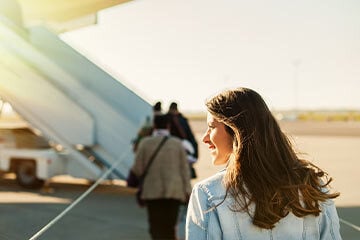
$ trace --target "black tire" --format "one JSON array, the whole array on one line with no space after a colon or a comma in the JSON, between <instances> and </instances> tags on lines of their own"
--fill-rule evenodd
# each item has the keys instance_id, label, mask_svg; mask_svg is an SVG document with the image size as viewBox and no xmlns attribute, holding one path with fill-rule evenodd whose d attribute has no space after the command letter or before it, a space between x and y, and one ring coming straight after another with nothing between
<instances>
[{"instance_id":1,"label":"black tire","mask_svg":"<svg viewBox=\"0 0 360 240\"><path fill-rule=\"evenodd\" d=\"M32 189L36 189L41 188L44 184L44 180L37 178L36 173L36 165L35 161L31 160L25 160L18 162L18 163L16 167L16 179L19 185L25 188Z\"/></svg>"}]
</instances>

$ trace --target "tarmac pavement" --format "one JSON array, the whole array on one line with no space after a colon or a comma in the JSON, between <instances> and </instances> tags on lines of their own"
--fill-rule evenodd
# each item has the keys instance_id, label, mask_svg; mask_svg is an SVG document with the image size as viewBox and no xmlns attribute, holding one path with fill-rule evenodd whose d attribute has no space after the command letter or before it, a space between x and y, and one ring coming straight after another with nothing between
<instances>
[{"instance_id":1,"label":"tarmac pavement","mask_svg":"<svg viewBox=\"0 0 360 240\"><path fill-rule=\"evenodd\" d=\"M125 187L122 181L105 182L100 185L67 214L45 232L37 239L56 240L77 240L81 239L94 240L112 240L116 239L137 240L149 240L149 236L145 209L139 208L136 204L133 190ZM85 180L62 177L55 178L50 182L48 187L39 191L26 191L17 185L12 174L5 174L0 180L0 240L23 240L31 237L57 216L73 201L91 186ZM360 168L360 136L313 135L309 134L302 135L298 133L293 138L300 150L307 153L306 157L326 170L334 177L334 189L341 192L341 197L335 201L341 221L341 233L344 240L360 240L360 231L355 229L360 223L360 176L358 172ZM205 145L201 144L200 140L205 127L203 123L195 123L196 135L200 144L200 158L196 166L199 178L193 182L201 180L213 174L222 168L211 166L208 150Z\"/></svg>"},{"instance_id":2,"label":"tarmac pavement","mask_svg":"<svg viewBox=\"0 0 360 240\"><path fill-rule=\"evenodd\" d=\"M70 240L75 239L100 240L127 239L132 240L149 239L145 209L139 208L136 204L132 190L124 187L117 183L113 184L106 183L99 186L62 218L41 235L38 239L55 240L65 239ZM83 193L90 185L74 179L63 177L65 178L50 183L49 187L40 191L25 191L19 187L13 179L6 178L0 180L0 211L1 215L0 220L0 240L20 240L29 239L65 209L73 201Z\"/></svg>"}]
</instances>

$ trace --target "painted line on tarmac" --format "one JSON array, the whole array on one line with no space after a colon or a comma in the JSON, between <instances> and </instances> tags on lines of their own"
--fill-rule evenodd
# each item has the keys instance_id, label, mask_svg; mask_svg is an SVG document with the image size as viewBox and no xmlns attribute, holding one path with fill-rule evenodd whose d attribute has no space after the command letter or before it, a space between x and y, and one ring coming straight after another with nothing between
<instances>
[{"instance_id":1,"label":"painted line on tarmac","mask_svg":"<svg viewBox=\"0 0 360 240\"><path fill-rule=\"evenodd\" d=\"M339 221L343 223L344 224L345 224L354 229L360 232L360 227L354 224L352 224L352 223L345 220L341 218L339 218Z\"/></svg>"}]
</instances>

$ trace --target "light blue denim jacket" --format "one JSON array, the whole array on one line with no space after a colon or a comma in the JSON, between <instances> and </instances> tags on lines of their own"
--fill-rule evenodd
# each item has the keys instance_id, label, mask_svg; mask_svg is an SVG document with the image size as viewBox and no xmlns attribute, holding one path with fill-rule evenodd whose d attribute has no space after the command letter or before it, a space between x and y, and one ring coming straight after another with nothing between
<instances>
[{"instance_id":1,"label":"light blue denim jacket","mask_svg":"<svg viewBox=\"0 0 360 240\"><path fill-rule=\"evenodd\" d=\"M227 197L222 204L215 208L211 209L223 200L225 195L225 189L222 182L225 171L221 171L213 176L198 183L194 186L189 203L186 224L186 240L218 240L222 239L227 240L289 240L312 240L316 239L327 240L341 239L339 221L336 209L332 200L321 204L322 211L319 216L310 215L303 218L297 217L291 213L279 221L272 230L262 229L252 224L252 219L247 213L241 212L233 212L228 207L233 201L231 197Z\"/></svg>"}]
</instances>

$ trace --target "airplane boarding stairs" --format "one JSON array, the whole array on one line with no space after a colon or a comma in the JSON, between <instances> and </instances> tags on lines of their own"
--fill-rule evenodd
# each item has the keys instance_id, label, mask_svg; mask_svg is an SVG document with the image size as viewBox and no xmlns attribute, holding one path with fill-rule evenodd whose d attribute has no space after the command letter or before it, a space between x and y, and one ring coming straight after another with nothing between
<instances>
[{"instance_id":1,"label":"airplane boarding stairs","mask_svg":"<svg viewBox=\"0 0 360 240\"><path fill-rule=\"evenodd\" d=\"M131 149L131 142L140 127L144 122L147 116L151 116L151 105L64 42L57 36L43 27L35 27L28 29L21 28L3 20L0 24L0 96L11 104L15 110L35 128L39 129L46 138L62 146L70 157L67 166L67 172L72 176L91 179L97 179L105 170L87 159L87 155L91 155L101 162L103 166L109 167L126 152L130 153L121 161L110 177L124 179L133 160ZM84 146L87 154L81 153L75 146Z\"/></svg>"}]
</instances>

